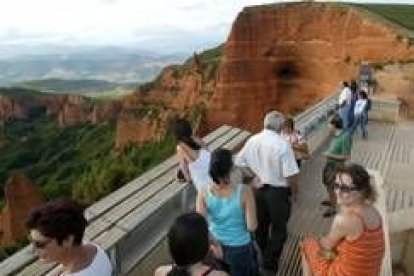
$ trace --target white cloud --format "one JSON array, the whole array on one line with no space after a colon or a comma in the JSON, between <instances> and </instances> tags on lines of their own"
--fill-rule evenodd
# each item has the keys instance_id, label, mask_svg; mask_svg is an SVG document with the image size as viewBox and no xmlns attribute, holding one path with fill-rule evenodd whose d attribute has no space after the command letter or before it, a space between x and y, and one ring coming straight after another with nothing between
<instances>
[{"instance_id":1,"label":"white cloud","mask_svg":"<svg viewBox=\"0 0 414 276\"><path fill-rule=\"evenodd\" d=\"M176 29L200 34L217 26L221 26L218 37L222 37L222 31L227 32L236 15L244 6L275 2L270 0L136 0L42 0L38 1L30 0L2 0L0 12L0 44L21 43L26 39L30 42L45 40L50 41L62 40L66 42L72 40L74 44L83 42L90 43L126 42L136 40L141 35L146 37L151 35L151 30L164 28L166 31ZM413 3L413 0L402 0L398 2Z\"/></svg>"}]
</instances>

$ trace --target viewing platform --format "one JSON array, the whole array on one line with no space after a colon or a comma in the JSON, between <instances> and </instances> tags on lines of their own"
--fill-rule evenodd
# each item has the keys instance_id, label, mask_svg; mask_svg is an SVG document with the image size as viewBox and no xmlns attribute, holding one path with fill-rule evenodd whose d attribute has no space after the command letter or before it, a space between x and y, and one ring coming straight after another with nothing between
<instances>
[{"instance_id":1,"label":"viewing platform","mask_svg":"<svg viewBox=\"0 0 414 276\"><path fill-rule=\"evenodd\" d=\"M89 207L85 213L89 222L85 238L103 247L109 255L114 266L116 275L152 275L156 267L170 262L166 245L166 234L170 225L177 215L190 208L195 199L195 193L191 186L176 180L178 165L175 157L171 157L118 190ZM374 100L368 127L368 140L362 140L358 131L355 136L351 159L369 169L376 187L379 197L377 205L383 216L386 239L386 255L383 262L382 276L393 276L392 267L399 271L404 268L408 275L414 275L414 265L411 261L414 257L414 156L414 122L399 120L399 102ZM321 217L325 209L319 203L327 197L321 178L324 159L321 154L326 149L328 140L327 113L336 105L337 94L329 97L295 117L297 126L306 137L312 157L304 162L300 176L299 199L293 205L292 215L289 222L289 235L280 260L280 269L278 275L301 275L300 258L298 244L306 236L323 236L329 229L332 220ZM0 264L0 275L43 275L54 269L53 265L46 266L38 260L31 247L26 247ZM229 149L236 153L252 133L245 130L225 125L203 138L211 150L221 147Z\"/></svg>"}]
</instances>

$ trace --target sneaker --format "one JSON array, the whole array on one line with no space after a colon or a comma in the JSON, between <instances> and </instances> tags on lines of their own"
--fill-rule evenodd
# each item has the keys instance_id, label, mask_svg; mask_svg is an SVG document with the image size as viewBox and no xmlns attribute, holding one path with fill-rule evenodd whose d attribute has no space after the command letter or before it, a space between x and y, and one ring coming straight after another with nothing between
<instances>
[{"instance_id":1,"label":"sneaker","mask_svg":"<svg viewBox=\"0 0 414 276\"><path fill-rule=\"evenodd\" d=\"M323 217L325 218L329 218L335 215L336 214L336 210L334 209L328 209L327 211L323 213Z\"/></svg>"},{"instance_id":2,"label":"sneaker","mask_svg":"<svg viewBox=\"0 0 414 276\"><path fill-rule=\"evenodd\" d=\"M331 201L329 200L323 200L321 203L321 205L326 206L331 206Z\"/></svg>"}]
</instances>

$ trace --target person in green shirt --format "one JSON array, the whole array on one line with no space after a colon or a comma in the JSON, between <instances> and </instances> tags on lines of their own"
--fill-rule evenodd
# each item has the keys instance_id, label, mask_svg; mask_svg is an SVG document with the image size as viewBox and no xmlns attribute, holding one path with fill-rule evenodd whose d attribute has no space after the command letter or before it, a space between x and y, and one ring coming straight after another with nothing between
<instances>
[{"instance_id":1,"label":"person in green shirt","mask_svg":"<svg viewBox=\"0 0 414 276\"><path fill-rule=\"evenodd\" d=\"M330 131L332 135L332 139L329 146L327 151L323 154L326 158L326 164L323 171L323 182L327 190L329 195L329 200L322 201L322 205L328 206L328 209L323 215L325 218L333 216L336 212L336 199L335 194L333 189L333 185L335 180L336 171L340 168L344 167L345 163L350 157L352 146L352 138L348 132L343 129L343 123L339 115L335 114L329 119L328 124Z\"/></svg>"}]
</instances>

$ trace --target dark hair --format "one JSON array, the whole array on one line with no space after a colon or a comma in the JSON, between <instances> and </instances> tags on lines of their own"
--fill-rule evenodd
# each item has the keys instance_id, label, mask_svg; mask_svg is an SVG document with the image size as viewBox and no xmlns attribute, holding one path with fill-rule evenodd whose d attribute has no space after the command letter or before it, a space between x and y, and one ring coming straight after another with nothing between
<instances>
[{"instance_id":1,"label":"dark hair","mask_svg":"<svg viewBox=\"0 0 414 276\"><path fill-rule=\"evenodd\" d=\"M63 241L71 235L74 237L74 245L79 245L82 241L87 222L83 214L83 209L79 204L72 200L68 199L58 199L47 203L38 208L31 211L28 216L25 224L28 230L34 229L38 230L42 235L56 240L59 245L61 245Z\"/></svg>"},{"instance_id":2,"label":"dark hair","mask_svg":"<svg viewBox=\"0 0 414 276\"><path fill-rule=\"evenodd\" d=\"M341 117L340 118L339 114L334 114L334 116L333 114L329 120L329 123L335 127L337 129L342 129L343 127L343 123Z\"/></svg>"},{"instance_id":3,"label":"dark hair","mask_svg":"<svg viewBox=\"0 0 414 276\"><path fill-rule=\"evenodd\" d=\"M198 150L202 147L192 139L192 129L191 125L187 120L183 119L177 119L174 123L173 128L173 132L175 137L177 141L185 143L188 146L194 150Z\"/></svg>"},{"instance_id":4,"label":"dark hair","mask_svg":"<svg viewBox=\"0 0 414 276\"><path fill-rule=\"evenodd\" d=\"M349 87L349 85L347 81L343 81L343 86L345 87Z\"/></svg>"},{"instance_id":5,"label":"dark hair","mask_svg":"<svg viewBox=\"0 0 414 276\"><path fill-rule=\"evenodd\" d=\"M368 99L368 95L367 94L364 90L360 90L359 92L359 96L360 95L362 99Z\"/></svg>"},{"instance_id":6,"label":"dark hair","mask_svg":"<svg viewBox=\"0 0 414 276\"><path fill-rule=\"evenodd\" d=\"M220 184L220 179L221 179L228 176L233 166L232 154L229 150L225 149L219 149L221 148L214 150L211 155L209 170L209 173L212 179L216 184Z\"/></svg>"},{"instance_id":7,"label":"dark hair","mask_svg":"<svg viewBox=\"0 0 414 276\"><path fill-rule=\"evenodd\" d=\"M289 117L284 121L283 126L283 127L287 127L293 130L294 128L294 119L291 117Z\"/></svg>"},{"instance_id":8,"label":"dark hair","mask_svg":"<svg viewBox=\"0 0 414 276\"><path fill-rule=\"evenodd\" d=\"M356 81L354 80L352 80L350 86L351 92L354 94L356 94L358 89L358 85Z\"/></svg>"},{"instance_id":9,"label":"dark hair","mask_svg":"<svg viewBox=\"0 0 414 276\"><path fill-rule=\"evenodd\" d=\"M374 188L371 184L370 181L370 177L368 173L365 168L358 164L352 163L350 163L344 167L337 170L337 174L342 175L340 174L345 174L349 175L352 179L353 183L358 190L361 191L365 199L370 201L373 202L376 200L376 193Z\"/></svg>"},{"instance_id":10,"label":"dark hair","mask_svg":"<svg viewBox=\"0 0 414 276\"><path fill-rule=\"evenodd\" d=\"M171 227L168 233L168 242L170 254L176 265L174 265L172 269L167 275L170 276L181 276L190 275L187 267L201 261L206 257L209 249L209 239L207 222L203 216L195 212L191 212L179 216Z\"/></svg>"}]
</instances>

